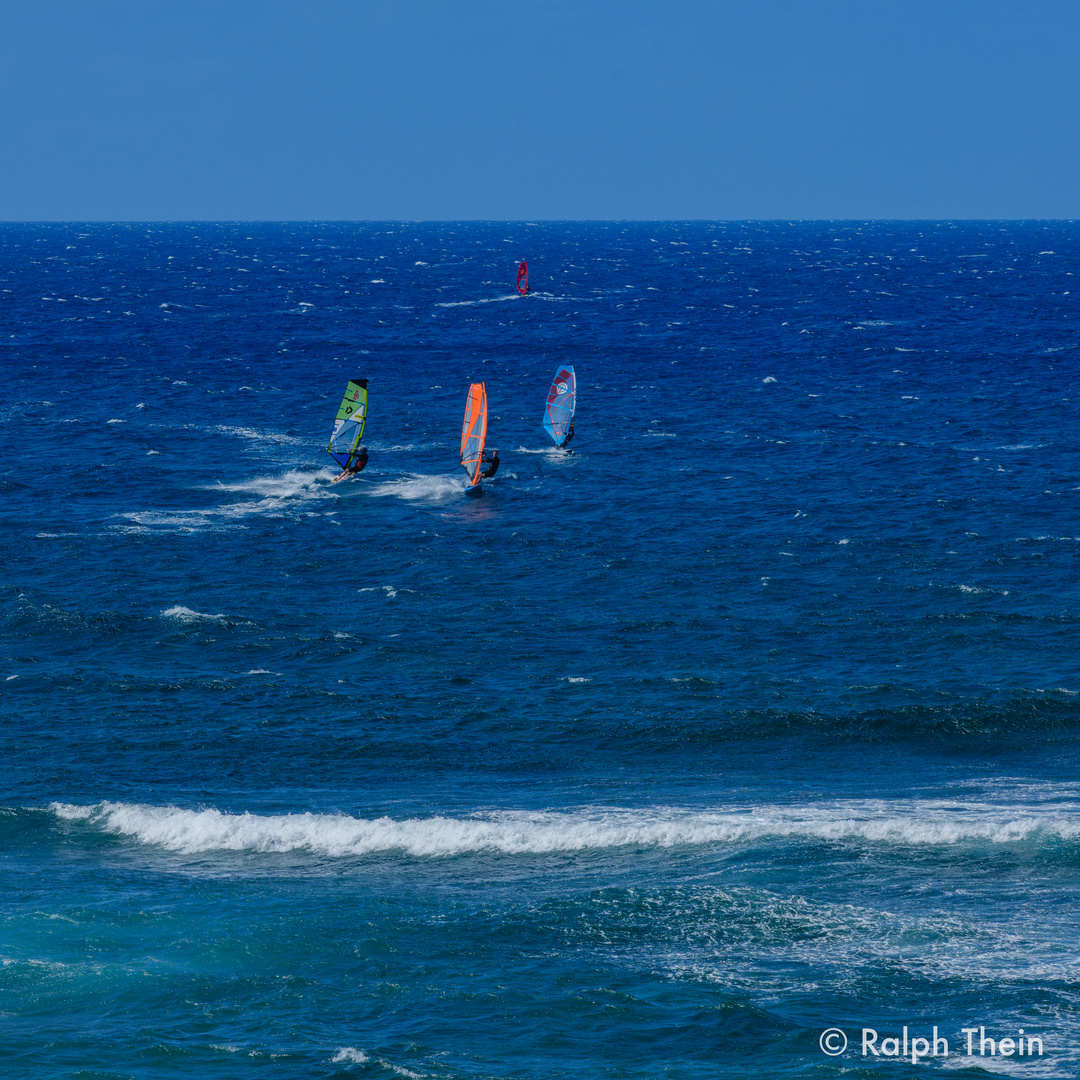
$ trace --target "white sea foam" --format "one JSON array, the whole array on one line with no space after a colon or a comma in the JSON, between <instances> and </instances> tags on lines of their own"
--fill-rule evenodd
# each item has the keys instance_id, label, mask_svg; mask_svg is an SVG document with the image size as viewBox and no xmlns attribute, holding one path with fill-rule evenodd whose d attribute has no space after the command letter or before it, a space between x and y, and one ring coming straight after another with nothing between
<instances>
[{"instance_id":1,"label":"white sea foam","mask_svg":"<svg viewBox=\"0 0 1080 1080\"><path fill-rule=\"evenodd\" d=\"M316 472L297 470L289 470L284 473L267 476L258 476L228 484L220 482L213 485L203 485L201 490L258 494L268 499L280 500L293 499L316 499L332 497L333 492L326 490L326 481L336 475L333 469L325 468Z\"/></svg>"},{"instance_id":2,"label":"white sea foam","mask_svg":"<svg viewBox=\"0 0 1080 1080\"><path fill-rule=\"evenodd\" d=\"M465 489L464 479L448 475L433 475L413 474L404 478L372 486L370 494L376 496L392 496L408 500L438 500L460 495Z\"/></svg>"},{"instance_id":3,"label":"white sea foam","mask_svg":"<svg viewBox=\"0 0 1080 1080\"><path fill-rule=\"evenodd\" d=\"M465 301L437 303L433 306L448 308L462 306L473 306L496 302L504 302L510 300L520 299L520 294L516 293L496 297Z\"/></svg>"},{"instance_id":4,"label":"white sea foam","mask_svg":"<svg viewBox=\"0 0 1080 1080\"><path fill-rule=\"evenodd\" d=\"M169 513L151 511L141 512L129 512L117 515L135 524L127 526L116 526L112 528L125 533L135 533L150 534L171 529L183 532L192 532L216 525L209 513L196 511Z\"/></svg>"},{"instance_id":5,"label":"white sea foam","mask_svg":"<svg viewBox=\"0 0 1080 1080\"><path fill-rule=\"evenodd\" d=\"M200 623L225 621L226 616L220 613L213 615L199 612L182 605L176 605L161 612L161 617L170 618L184 625Z\"/></svg>"},{"instance_id":6,"label":"white sea foam","mask_svg":"<svg viewBox=\"0 0 1080 1080\"><path fill-rule=\"evenodd\" d=\"M768 806L700 812L669 808L623 809L588 808L574 811L500 811L460 818L440 816L396 820L386 817L367 819L338 814L258 815L109 802L87 806L53 803L51 809L60 819L85 822L104 831L184 854L224 851L252 853L304 852L336 857L398 851L422 858L489 852L512 854L612 849L630 846L669 847L753 842L769 838L800 838L832 842L856 841L906 845L940 845L967 842L1011 843L1034 839L1074 839L1080 835L1080 803L1009 806L955 801L835 801L804 806Z\"/></svg>"},{"instance_id":7,"label":"white sea foam","mask_svg":"<svg viewBox=\"0 0 1080 1080\"><path fill-rule=\"evenodd\" d=\"M397 589L390 585L385 585L378 587L364 587L357 590L362 593L369 592L383 591L389 599L397 596Z\"/></svg>"},{"instance_id":8,"label":"white sea foam","mask_svg":"<svg viewBox=\"0 0 1080 1080\"><path fill-rule=\"evenodd\" d=\"M331 1059L331 1063L344 1063L357 1064L364 1063L370 1060L367 1054L362 1050L352 1047L341 1047L334 1055Z\"/></svg>"},{"instance_id":9,"label":"white sea foam","mask_svg":"<svg viewBox=\"0 0 1080 1080\"><path fill-rule=\"evenodd\" d=\"M295 436L291 436L279 431L232 425L216 425L209 429L219 433L237 436L258 442L266 442L278 444L310 447L312 443L311 439Z\"/></svg>"},{"instance_id":10,"label":"white sea foam","mask_svg":"<svg viewBox=\"0 0 1080 1080\"><path fill-rule=\"evenodd\" d=\"M423 1080L423 1074L417 1073L401 1066L396 1065L379 1057L378 1063L396 1074L407 1078L407 1080Z\"/></svg>"},{"instance_id":11,"label":"white sea foam","mask_svg":"<svg viewBox=\"0 0 1080 1080\"><path fill-rule=\"evenodd\" d=\"M317 472L294 470L271 476L262 476L231 484L204 485L200 490L233 494L249 493L263 498L226 503L216 506L190 510L159 511L155 510L131 511L116 515L135 524L120 528L125 531L158 532L172 529L187 532L226 527L235 528L237 520L254 515L277 516L296 513L304 502L333 499L339 494L327 482L335 474L328 468Z\"/></svg>"}]
</instances>

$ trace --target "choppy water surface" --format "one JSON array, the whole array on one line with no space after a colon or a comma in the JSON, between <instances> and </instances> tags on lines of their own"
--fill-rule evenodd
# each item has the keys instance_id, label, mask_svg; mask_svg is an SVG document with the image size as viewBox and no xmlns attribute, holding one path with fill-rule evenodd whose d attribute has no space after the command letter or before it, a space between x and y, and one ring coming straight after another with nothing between
<instances>
[{"instance_id":1,"label":"choppy water surface","mask_svg":"<svg viewBox=\"0 0 1080 1080\"><path fill-rule=\"evenodd\" d=\"M947 1036L951 1050L916 1067L1070 1077L1080 1068L1080 775L1077 301L1080 230L1070 223L7 226L0 228L3 391L0 401L0 769L2 1074L17 1078L295 1077L628 1078L897 1075L897 1058L861 1053L861 1032ZM465 499L456 450L467 385L486 380L502 468L481 499ZM337 487L323 447L347 377L370 379L369 469ZM539 424L549 379L559 363L575 363L580 387L575 455L555 454ZM1044 1055L963 1056L967 1027L998 1040L1038 1035ZM512 288L518 259L528 258L535 292L522 301ZM818 1040L832 1026L847 1033L849 1050L829 1057Z\"/></svg>"}]
</instances>

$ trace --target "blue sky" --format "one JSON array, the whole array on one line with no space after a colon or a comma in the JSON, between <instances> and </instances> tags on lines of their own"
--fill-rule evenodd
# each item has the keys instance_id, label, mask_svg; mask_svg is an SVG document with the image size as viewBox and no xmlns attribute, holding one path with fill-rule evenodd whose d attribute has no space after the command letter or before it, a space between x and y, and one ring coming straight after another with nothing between
<instances>
[{"instance_id":1,"label":"blue sky","mask_svg":"<svg viewBox=\"0 0 1080 1080\"><path fill-rule=\"evenodd\" d=\"M994 218L1080 217L1080 3L1075 0L621 0L0 0L0 220Z\"/></svg>"}]
</instances>

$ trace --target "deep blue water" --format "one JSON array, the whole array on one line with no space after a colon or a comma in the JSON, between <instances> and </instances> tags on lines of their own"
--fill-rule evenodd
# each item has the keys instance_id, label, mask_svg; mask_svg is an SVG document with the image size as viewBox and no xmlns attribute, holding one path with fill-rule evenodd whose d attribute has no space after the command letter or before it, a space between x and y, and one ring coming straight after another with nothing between
<instances>
[{"instance_id":1,"label":"deep blue water","mask_svg":"<svg viewBox=\"0 0 1080 1080\"><path fill-rule=\"evenodd\" d=\"M1080 703L1078 226L1071 223L887 223L0 225L0 517L0 926L0 1073L15 1078L297 1077L636 1078L914 1076L913 1065L860 1051L862 1028L913 1040L938 1026L951 1051L916 1066L1072 1077L1080 1064ZM486 380L502 468L481 499L466 499L456 449L468 383ZM323 449L346 379L369 378L368 470L341 486ZM556 454L539 424L551 374L568 361L579 375L576 454ZM1041 1037L1043 1057L961 1056L969 1027L994 1038ZM528 258L535 292L523 301L512 288L518 259ZM833 1025L848 1034L849 1050L828 1057L818 1038Z\"/></svg>"}]
</instances>

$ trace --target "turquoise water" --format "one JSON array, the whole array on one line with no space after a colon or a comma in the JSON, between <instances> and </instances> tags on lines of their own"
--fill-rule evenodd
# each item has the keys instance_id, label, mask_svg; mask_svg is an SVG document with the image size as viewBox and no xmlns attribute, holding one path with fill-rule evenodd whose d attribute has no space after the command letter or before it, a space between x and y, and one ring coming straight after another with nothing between
<instances>
[{"instance_id":1,"label":"turquoise water","mask_svg":"<svg viewBox=\"0 0 1080 1080\"><path fill-rule=\"evenodd\" d=\"M1080 675L1073 646L1080 617L1075 277L1080 232L1070 223L77 225L0 227L6 375L0 407L0 693L2 928L0 935L0 1069L5 1077L637 1077L896 1076L896 1069L974 1068L1064 1078L1077 1073ZM503 465L480 499L466 499L457 443L468 384L483 379ZM342 486L323 448L347 378L369 379L368 469ZM573 362L580 392L574 455L556 454L540 423L552 373ZM862 1049L863 1028L900 1040L909 1027L908 1064ZM910 1043L938 1026L950 1052L911 1063ZM1021 1029L1043 1041L1041 1058L996 1052ZM972 1026L995 1039L995 1056L964 1053ZM519 259L528 258L534 293L521 300L512 284ZM819 1041L834 1026L850 1041L835 1057Z\"/></svg>"}]
</instances>

